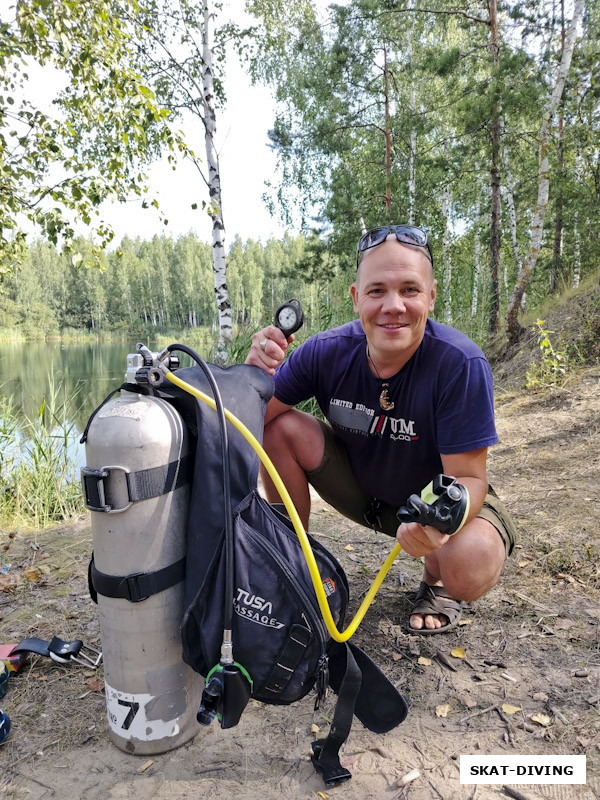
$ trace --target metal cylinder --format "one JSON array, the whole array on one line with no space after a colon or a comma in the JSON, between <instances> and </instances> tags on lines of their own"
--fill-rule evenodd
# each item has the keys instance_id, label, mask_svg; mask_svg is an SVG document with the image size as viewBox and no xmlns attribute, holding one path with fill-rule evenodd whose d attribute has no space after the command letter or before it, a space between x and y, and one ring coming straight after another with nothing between
<instances>
[{"instance_id":1,"label":"metal cylinder","mask_svg":"<svg viewBox=\"0 0 600 800\"><path fill-rule=\"evenodd\" d=\"M186 742L199 731L196 715L204 683L202 678L182 661L180 625L184 610L184 580L139 602L98 595L108 721L111 738L115 745L126 752L143 755L169 751ZM189 447L186 427L180 415L170 404L160 399L123 391L120 397L101 407L90 425L86 445L86 467L92 469L113 467L106 481L116 507L128 505L127 474L168 464L185 456ZM154 572L177 562L185 556L190 489L189 483L159 496L135 501L119 512L92 511L92 523L95 567L102 573L117 576Z\"/></svg>"}]
</instances>

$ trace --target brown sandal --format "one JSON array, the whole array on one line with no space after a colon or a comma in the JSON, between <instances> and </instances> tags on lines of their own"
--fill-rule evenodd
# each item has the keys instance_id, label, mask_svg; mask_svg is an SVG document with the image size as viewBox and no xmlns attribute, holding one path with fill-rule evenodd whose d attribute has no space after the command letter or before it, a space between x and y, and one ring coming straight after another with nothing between
<instances>
[{"instance_id":1,"label":"brown sandal","mask_svg":"<svg viewBox=\"0 0 600 800\"><path fill-rule=\"evenodd\" d=\"M414 605L410 614L421 614L442 615L448 618L447 624L440 627L431 629L427 628L415 629L408 624L408 629L411 633L427 635L446 632L457 625L462 615L462 601L451 598L442 586L432 586L423 581L415 597Z\"/></svg>"}]
</instances>

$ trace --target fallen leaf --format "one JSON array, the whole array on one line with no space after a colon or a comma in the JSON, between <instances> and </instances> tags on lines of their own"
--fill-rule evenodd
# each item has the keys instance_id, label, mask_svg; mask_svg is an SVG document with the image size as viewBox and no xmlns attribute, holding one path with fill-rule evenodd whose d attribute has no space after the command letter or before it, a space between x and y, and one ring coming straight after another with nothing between
<instances>
[{"instance_id":1,"label":"fallen leaf","mask_svg":"<svg viewBox=\"0 0 600 800\"><path fill-rule=\"evenodd\" d=\"M0 591L13 592L18 582L16 577L6 574L0 574Z\"/></svg>"},{"instance_id":2,"label":"fallen leaf","mask_svg":"<svg viewBox=\"0 0 600 800\"><path fill-rule=\"evenodd\" d=\"M41 574L49 574L50 572L50 566L46 564L42 564L44 565L40 565L38 569Z\"/></svg>"},{"instance_id":3,"label":"fallen leaf","mask_svg":"<svg viewBox=\"0 0 600 800\"><path fill-rule=\"evenodd\" d=\"M100 692L104 690L104 681L96 677L92 677L86 681L89 688L94 692Z\"/></svg>"},{"instance_id":4,"label":"fallen leaf","mask_svg":"<svg viewBox=\"0 0 600 800\"><path fill-rule=\"evenodd\" d=\"M527 566L531 563L529 560L523 560L519 562L518 566L519 568L523 568Z\"/></svg>"},{"instance_id":5,"label":"fallen leaf","mask_svg":"<svg viewBox=\"0 0 600 800\"><path fill-rule=\"evenodd\" d=\"M431 659L426 657L420 656L418 659L417 663L420 665L425 666L430 666L432 665L432 661Z\"/></svg>"},{"instance_id":6,"label":"fallen leaf","mask_svg":"<svg viewBox=\"0 0 600 800\"><path fill-rule=\"evenodd\" d=\"M42 579L40 573L35 567L29 567L24 570L24 574L28 582L38 582Z\"/></svg>"},{"instance_id":7,"label":"fallen leaf","mask_svg":"<svg viewBox=\"0 0 600 800\"><path fill-rule=\"evenodd\" d=\"M325 793L327 792L318 791L317 794L318 797L322 799L320 800L329 800L329 794Z\"/></svg>"},{"instance_id":8,"label":"fallen leaf","mask_svg":"<svg viewBox=\"0 0 600 800\"><path fill-rule=\"evenodd\" d=\"M461 646L455 648L451 651L451 655L455 658L465 659L466 657L466 653L465 649Z\"/></svg>"},{"instance_id":9,"label":"fallen leaf","mask_svg":"<svg viewBox=\"0 0 600 800\"><path fill-rule=\"evenodd\" d=\"M393 662L394 661L398 661L402 659L403 657L403 655L399 653L395 652L392 655Z\"/></svg>"},{"instance_id":10,"label":"fallen leaf","mask_svg":"<svg viewBox=\"0 0 600 800\"><path fill-rule=\"evenodd\" d=\"M532 695L534 700L540 702L544 702L548 701L549 698L547 694L543 692L537 692Z\"/></svg>"},{"instance_id":11,"label":"fallen leaf","mask_svg":"<svg viewBox=\"0 0 600 800\"><path fill-rule=\"evenodd\" d=\"M549 716L541 713L539 713L534 715L530 715L530 719L535 722L542 726L546 727L551 724L551 720Z\"/></svg>"},{"instance_id":12,"label":"fallen leaf","mask_svg":"<svg viewBox=\"0 0 600 800\"><path fill-rule=\"evenodd\" d=\"M462 619L458 621L458 626L467 626L472 624L474 620L470 619Z\"/></svg>"},{"instance_id":13,"label":"fallen leaf","mask_svg":"<svg viewBox=\"0 0 600 800\"><path fill-rule=\"evenodd\" d=\"M347 551L354 551L355 548L350 544L347 544L344 549Z\"/></svg>"},{"instance_id":14,"label":"fallen leaf","mask_svg":"<svg viewBox=\"0 0 600 800\"><path fill-rule=\"evenodd\" d=\"M477 701L473 698L468 696L462 696L459 698L462 704L467 708L473 708L477 706L478 705Z\"/></svg>"},{"instance_id":15,"label":"fallen leaf","mask_svg":"<svg viewBox=\"0 0 600 800\"><path fill-rule=\"evenodd\" d=\"M507 714L512 715L518 712L518 711L522 711L522 708L506 703L502 705L502 711Z\"/></svg>"},{"instance_id":16,"label":"fallen leaf","mask_svg":"<svg viewBox=\"0 0 600 800\"><path fill-rule=\"evenodd\" d=\"M436 707L435 712L437 717L445 718L455 709L449 704L444 704Z\"/></svg>"}]
</instances>

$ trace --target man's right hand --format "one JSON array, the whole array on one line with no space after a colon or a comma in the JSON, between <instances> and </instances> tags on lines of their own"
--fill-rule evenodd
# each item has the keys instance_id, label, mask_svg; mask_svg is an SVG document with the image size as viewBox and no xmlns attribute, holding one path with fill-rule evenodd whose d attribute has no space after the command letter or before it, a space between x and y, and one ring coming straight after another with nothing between
<instances>
[{"instance_id":1,"label":"man's right hand","mask_svg":"<svg viewBox=\"0 0 600 800\"><path fill-rule=\"evenodd\" d=\"M270 375L273 376L278 366L282 363L285 358L289 344L294 340L293 334L287 339L279 328L273 324L252 335L252 344L245 362L246 364L256 366L262 369Z\"/></svg>"}]
</instances>

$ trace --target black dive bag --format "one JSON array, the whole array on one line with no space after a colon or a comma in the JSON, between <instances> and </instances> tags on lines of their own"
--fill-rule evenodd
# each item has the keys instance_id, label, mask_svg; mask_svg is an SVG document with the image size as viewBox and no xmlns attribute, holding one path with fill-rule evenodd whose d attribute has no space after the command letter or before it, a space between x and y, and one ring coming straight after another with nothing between
<instances>
[{"instance_id":1,"label":"black dive bag","mask_svg":"<svg viewBox=\"0 0 600 800\"><path fill-rule=\"evenodd\" d=\"M339 751L350 731L354 714L372 731L384 734L406 719L407 702L369 657L353 644L333 642L326 630L299 540L288 517L266 502L257 492L259 458L239 431L228 423L231 506L233 517L235 577L234 582L232 639L234 661L250 676L252 698L269 704L290 704L300 699L316 686L316 708L330 685L338 697L329 736L312 744L312 761L328 785L334 785L352 776L339 762ZM226 575L222 450L217 413L205 403L165 381L160 388L141 389L172 403L184 419L196 446L187 536L185 611L181 629L183 661L206 678L219 663L223 636ZM273 380L261 369L241 364L223 369L210 363L209 368L217 384L225 408L237 417L261 442L266 405L274 390ZM309 537L336 627L342 628L348 603L348 583L341 565L320 543ZM212 397L210 385L200 367L178 369L179 378ZM121 388L139 390L128 383Z\"/></svg>"}]
</instances>

